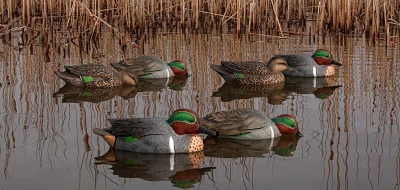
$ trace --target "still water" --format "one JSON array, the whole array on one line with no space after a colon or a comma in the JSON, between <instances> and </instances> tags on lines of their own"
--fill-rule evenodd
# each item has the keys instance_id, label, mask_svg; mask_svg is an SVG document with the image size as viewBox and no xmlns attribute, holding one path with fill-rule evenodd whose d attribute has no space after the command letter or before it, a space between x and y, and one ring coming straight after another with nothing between
<instances>
[{"instance_id":1,"label":"still water","mask_svg":"<svg viewBox=\"0 0 400 190\"><path fill-rule=\"evenodd\" d=\"M55 43L48 46L41 44L39 40L27 46L21 46L21 39L17 33L0 43L0 163L1 172L0 183L1 189L172 189L183 188L208 189L399 189L400 173L400 128L400 101L398 97L400 86L400 54L397 43L388 46L383 42L369 43L366 39L348 37L292 36L282 39L261 35L240 36L234 35L166 33L147 34L139 43L139 48L124 46L109 33L103 33L99 41L70 41L62 37ZM139 117L168 117L171 112L182 107L194 109L201 117L213 112L245 107L261 111L270 117L288 113L297 116L303 137L299 139L287 138L264 141L234 141L205 139L205 151L194 154L168 155L134 154L120 151L112 152L104 141L92 133L92 128L103 128L109 126L106 120L110 118ZM222 60L250 60L265 61L277 54L311 53L318 48L328 49L336 60L343 64L337 77L303 80L287 78L291 85L279 85L259 87L251 86L240 86L225 84L222 78L209 68L210 64L218 63ZM96 63L106 64L139 55L155 55L167 61L180 59L187 63L191 77L169 81L154 81L142 84L137 87L93 90L64 86L64 82L54 75L54 71L63 70L63 66Z\"/></svg>"}]
</instances>

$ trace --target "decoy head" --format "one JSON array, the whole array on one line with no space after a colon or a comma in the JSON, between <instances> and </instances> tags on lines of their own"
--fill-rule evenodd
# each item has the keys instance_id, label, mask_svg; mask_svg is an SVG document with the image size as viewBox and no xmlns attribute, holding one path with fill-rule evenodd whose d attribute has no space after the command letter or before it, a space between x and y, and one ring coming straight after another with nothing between
<instances>
[{"instance_id":1,"label":"decoy head","mask_svg":"<svg viewBox=\"0 0 400 190\"><path fill-rule=\"evenodd\" d=\"M189 109L183 108L174 111L170 117L167 121L173 129L178 135L191 134L204 133L212 136L216 136L216 133L208 130L203 127L200 123L199 117L198 114L193 111Z\"/></svg>"},{"instance_id":2,"label":"decoy head","mask_svg":"<svg viewBox=\"0 0 400 190\"><path fill-rule=\"evenodd\" d=\"M335 65L342 66L342 64L338 62L335 61L332 57L330 53L326 50L322 49L317 49L319 50L316 50L312 56L312 57L317 64L320 65Z\"/></svg>"},{"instance_id":3,"label":"decoy head","mask_svg":"<svg viewBox=\"0 0 400 190\"><path fill-rule=\"evenodd\" d=\"M120 75L121 75L121 79L123 83L124 84L129 85L133 85L131 86L137 85L137 84L139 80L138 76L137 75L134 71L130 71L129 69L127 70L123 70L119 71Z\"/></svg>"},{"instance_id":4,"label":"decoy head","mask_svg":"<svg viewBox=\"0 0 400 190\"><path fill-rule=\"evenodd\" d=\"M271 119L275 124L279 130L281 134L303 136L299 131L298 124L296 118L292 115L286 114L282 114L284 115L281 115Z\"/></svg>"},{"instance_id":5,"label":"decoy head","mask_svg":"<svg viewBox=\"0 0 400 190\"><path fill-rule=\"evenodd\" d=\"M293 71L292 70L287 63L287 61L282 57L277 56L272 58L271 58L267 64L267 67L273 72L281 72L285 70L289 71Z\"/></svg>"},{"instance_id":6,"label":"decoy head","mask_svg":"<svg viewBox=\"0 0 400 190\"><path fill-rule=\"evenodd\" d=\"M176 76L183 76L183 75L187 76L189 75L187 69L186 65L183 61L179 60L174 60L176 61L173 61L169 63L168 64L168 65L171 69L175 75Z\"/></svg>"}]
</instances>

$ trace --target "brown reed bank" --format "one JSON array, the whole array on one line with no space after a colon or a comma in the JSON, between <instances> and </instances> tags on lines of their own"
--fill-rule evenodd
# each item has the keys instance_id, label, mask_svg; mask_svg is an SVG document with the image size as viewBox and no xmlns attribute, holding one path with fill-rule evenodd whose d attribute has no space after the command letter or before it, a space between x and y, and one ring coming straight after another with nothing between
<instances>
[{"instance_id":1,"label":"brown reed bank","mask_svg":"<svg viewBox=\"0 0 400 190\"><path fill-rule=\"evenodd\" d=\"M289 30L294 26L307 28L307 21L313 21L317 23L315 28L320 34L329 32L351 34L362 34L367 37L391 39L397 37L400 26L400 0L394 0L79 0L39 0L5 0L0 2L0 35L6 34L14 29L27 29L43 31L52 31L56 25L64 25L78 32L78 34L87 33L94 35L100 31L102 26L112 27L118 33L117 29L122 27L133 34L137 34L148 29L167 28L173 27L199 30L220 29L226 27L240 33L251 32L264 33L281 36L294 33ZM40 23L41 27L37 29L36 23Z\"/></svg>"}]
</instances>

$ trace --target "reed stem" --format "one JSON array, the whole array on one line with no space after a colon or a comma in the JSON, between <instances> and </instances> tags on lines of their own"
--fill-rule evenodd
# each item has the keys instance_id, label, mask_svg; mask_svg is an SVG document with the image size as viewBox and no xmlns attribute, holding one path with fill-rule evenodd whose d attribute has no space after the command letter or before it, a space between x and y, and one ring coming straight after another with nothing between
<instances>
[{"instance_id":1,"label":"reed stem","mask_svg":"<svg viewBox=\"0 0 400 190\"><path fill-rule=\"evenodd\" d=\"M256 0L148 0L135 1L129 0L87 0L83 1L73 0L66 1L62 0L6 0L0 2L0 26L9 26L16 18L20 18L20 25L32 27L31 21L40 21L43 31L51 30L56 21L63 17L65 24L69 27L83 31L94 26L94 32L99 32L101 25L113 28L115 32L119 33L115 28L124 27L130 30L138 29L159 28L163 26L172 27L177 24L182 27L188 27L196 29L206 26L214 26L218 28L228 24L235 27L238 33L243 32L252 33L263 30L274 30L283 36L285 28L281 24L286 22L288 26L295 24L303 27L307 21L316 21L320 32L331 31L345 33L363 33L374 38L384 34L388 40L392 32L400 28L397 24L400 20L400 2L396 0L288 0L272 0L268 1ZM3 27L0 30L6 30Z\"/></svg>"}]
</instances>

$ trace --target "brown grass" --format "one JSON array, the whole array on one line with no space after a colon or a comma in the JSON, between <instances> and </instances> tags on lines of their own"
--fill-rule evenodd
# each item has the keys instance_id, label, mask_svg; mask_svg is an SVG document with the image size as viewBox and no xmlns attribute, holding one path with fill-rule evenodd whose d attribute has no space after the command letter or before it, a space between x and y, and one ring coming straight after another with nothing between
<instances>
[{"instance_id":1,"label":"brown grass","mask_svg":"<svg viewBox=\"0 0 400 190\"><path fill-rule=\"evenodd\" d=\"M293 26L305 26L307 21L318 21L318 32L323 33L330 31L341 33L349 33L364 34L368 37L378 38L384 35L386 39L390 39L398 31L400 20L400 1L396 0L263 0L146 0L139 1L125 0L86 0L82 1L72 0L68 1L60 0L52 0L48 1L42 0L6 0L0 2L0 20L1 24L0 35L5 34L11 27L10 23L16 21L22 26L33 28L32 23L41 23L41 31L50 31L54 25L63 24L81 33L90 32L94 37L100 30L102 25L113 28L125 27L129 31L136 33L152 28L168 27L181 27L191 29L212 29L227 26L239 33L244 32L254 32L269 31L268 33L282 36L287 28Z\"/></svg>"}]
</instances>

